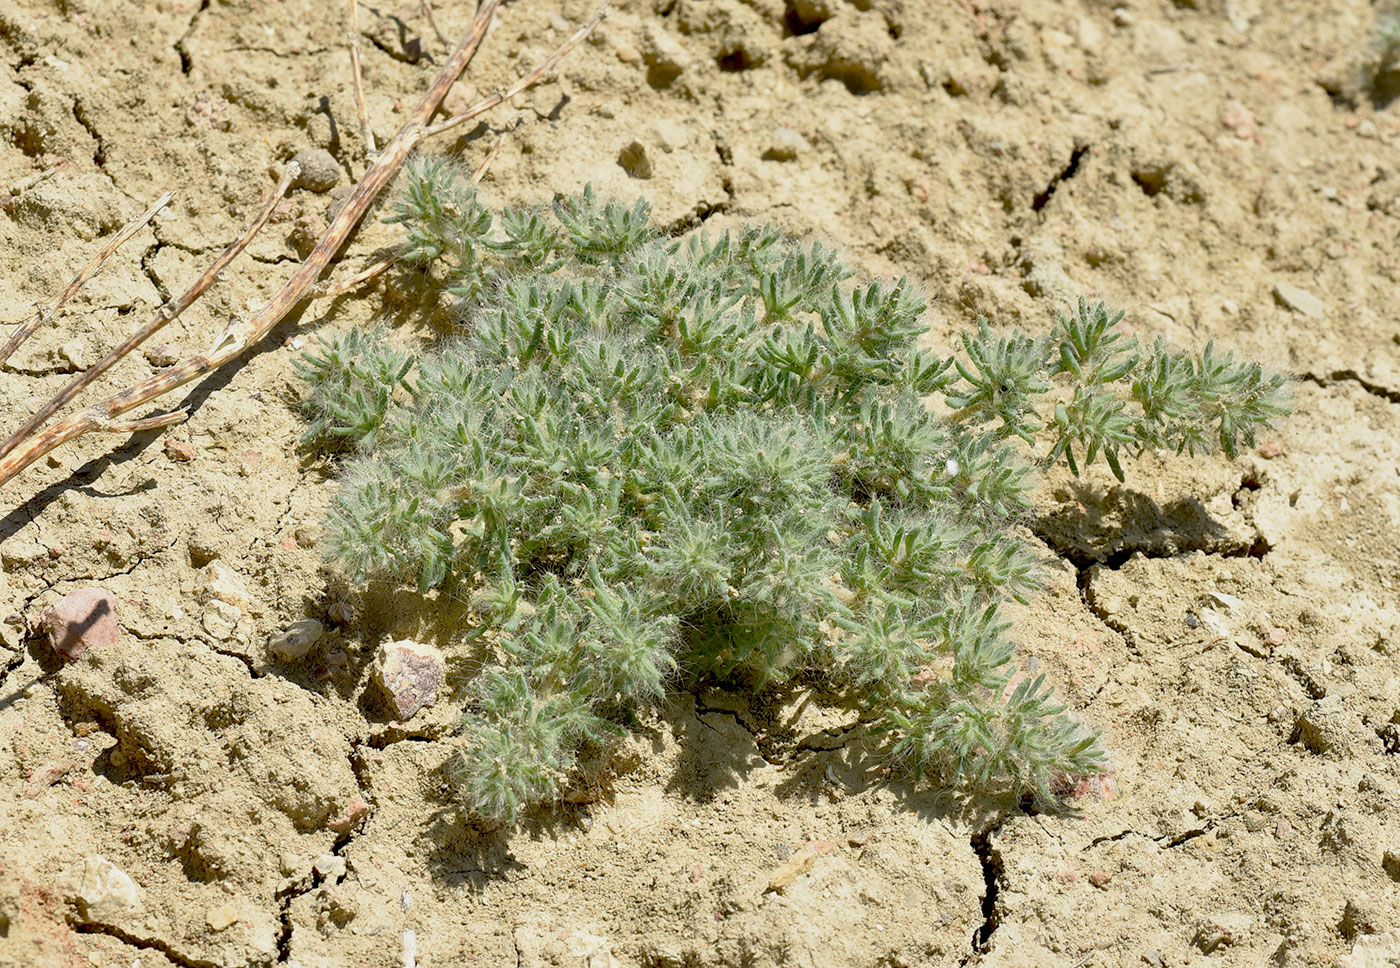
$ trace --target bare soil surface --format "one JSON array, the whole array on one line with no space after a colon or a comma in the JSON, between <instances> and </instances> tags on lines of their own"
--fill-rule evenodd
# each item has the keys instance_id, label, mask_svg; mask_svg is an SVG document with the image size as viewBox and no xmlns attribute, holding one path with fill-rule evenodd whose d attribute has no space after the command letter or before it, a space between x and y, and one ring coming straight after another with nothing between
<instances>
[{"instance_id":1,"label":"bare soil surface","mask_svg":"<svg viewBox=\"0 0 1400 968\"><path fill-rule=\"evenodd\" d=\"M1024 525L1043 549L1046 591L1016 615L1025 655L1056 678L1075 714L1103 731L1112 770L1052 813L890 778L857 710L801 689L753 700L717 691L680 694L596 780L514 832L482 832L463 822L442 778L461 704L453 693L401 724L369 687L369 661L387 635L433 642L458 672L472 662L456 628L462 605L395 589L350 587L324 564L317 540L335 469L303 451L292 360L315 335L386 319L405 341L433 336L423 304L383 286L304 307L246 360L188 391L189 422L165 432L85 438L0 491L0 966L399 968L410 944L420 966L1333 965L1400 965L1400 298L1400 110L1362 76L1375 9L1360 0L623 0L551 82L440 149L475 163L509 131L482 190L495 202L541 202L590 182L602 193L648 196L672 230L758 218L841 246L869 274L908 274L928 289L938 346L979 316L1034 331L1081 292L1126 307L1140 337L1226 345L1295 374L1298 415L1235 464L1144 454L1120 486L1105 475L1047 478ZM325 147L345 170L337 190L293 193L249 252L196 308L112 374L126 383L203 346L284 280L363 160L348 68L345 5L304 0L9 0L0 7L0 186L64 161L61 172L0 201L0 322L13 323L60 288L108 235L170 188L178 198L0 372L5 431L183 286L233 238L296 150ZM360 8L370 123L383 142L446 54L416 2ZM584 0L520 0L501 12L453 105L509 83L591 14ZM64 593L95 584L116 595L120 639L66 663L31 628ZM278 660L268 641L307 616L329 630L302 661ZM336 270L347 275L396 239L392 227L367 223ZM461 36L473 10L448 0L435 13L448 38Z\"/></svg>"}]
</instances>

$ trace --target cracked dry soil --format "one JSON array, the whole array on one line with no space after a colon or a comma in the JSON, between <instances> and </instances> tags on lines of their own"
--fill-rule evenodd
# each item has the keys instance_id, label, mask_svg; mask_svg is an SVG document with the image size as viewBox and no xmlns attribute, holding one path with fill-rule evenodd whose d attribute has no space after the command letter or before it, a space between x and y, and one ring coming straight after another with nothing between
<instances>
[{"instance_id":1,"label":"cracked dry soil","mask_svg":"<svg viewBox=\"0 0 1400 968\"><path fill-rule=\"evenodd\" d=\"M933 342L942 347L979 314L1031 330L1081 291L1127 307L1139 335L1195 344L1212 338L1296 374L1298 416L1235 464L1145 454L1121 486L1102 475L1045 479L1024 527L1043 554L1045 592L1016 614L1026 659L1054 676L1076 714L1103 730L1113 772L1052 814L888 780L861 711L800 689L751 702L720 692L678 695L571 801L512 834L474 832L457 817L441 776L459 703L450 697L401 725L366 694L366 664L384 635L439 644L460 679L478 659L453 633L463 605L384 588L349 589L321 564L317 524L333 490L330 469L301 453L291 363L301 340L387 317L406 341L431 336L420 307L383 288L302 310L236 369L189 390L177 456L156 434L83 441L4 488L0 538L0 966L395 966L411 929L421 966L1395 965L1400 954L1400 647L1395 642L1400 512L1399 113L1357 81L1374 10L1363 0L624 0L554 80L490 121L510 134L483 188L492 201L538 202L591 181L601 192L648 195L674 230L753 217L844 246L865 272L911 275L932 295ZM1 202L0 320L10 323L62 286L104 238L168 187L178 199L0 373L0 408L12 424L194 276L255 208L276 166L302 147L324 147L355 174L363 169L339 3L13 0L0 8L0 185L66 159L56 176ZM275 288L336 196L294 192L244 261L160 339L188 354ZM382 144L445 53L418 5L361 8L369 115ZM523 0L503 10L456 100L503 85L589 14L586 2ZM26 625L65 592L93 583L115 592L125 633L113 648L62 666ZM132 878L137 904L115 910L69 902L65 873L97 854ZM270 656L267 637L306 615L331 629L304 663ZM370 223L349 248L342 272L366 263L394 234ZM494 135L483 127L439 147L479 161ZM131 356L111 376L125 384L162 364L157 353ZM444 33L459 37L472 12L466 3L437 4ZM633 180L617 159L636 140L653 177ZM1286 305L1279 285L1306 289L1315 304Z\"/></svg>"}]
</instances>

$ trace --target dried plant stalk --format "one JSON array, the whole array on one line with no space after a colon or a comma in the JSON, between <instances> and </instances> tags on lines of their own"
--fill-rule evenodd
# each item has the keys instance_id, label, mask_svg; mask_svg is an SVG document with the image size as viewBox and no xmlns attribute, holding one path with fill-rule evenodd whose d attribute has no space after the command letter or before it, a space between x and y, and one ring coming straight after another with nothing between
<instances>
[{"instance_id":1,"label":"dried plant stalk","mask_svg":"<svg viewBox=\"0 0 1400 968\"><path fill-rule=\"evenodd\" d=\"M15 198L34 186L48 179L64 168L67 164L66 159L61 159L51 167L25 177L5 187L4 194L11 198ZM0 204L8 204L7 200Z\"/></svg>"},{"instance_id":2,"label":"dried plant stalk","mask_svg":"<svg viewBox=\"0 0 1400 968\"><path fill-rule=\"evenodd\" d=\"M369 122L363 87L360 41L360 31L358 9L358 0L349 0L349 6L351 25L349 41L352 66L353 86L359 124L367 158L373 155L377 150Z\"/></svg>"},{"instance_id":3,"label":"dried plant stalk","mask_svg":"<svg viewBox=\"0 0 1400 968\"><path fill-rule=\"evenodd\" d=\"M7 482L29 465L65 443L90 432L117 427L115 419L223 366L262 338L307 297L314 294L316 282L380 192L388 185L413 149L428 136L446 131L486 112L537 83L601 21L607 10L607 5L528 75L504 92L488 97L459 115L433 126L429 123L450 88L473 57L501 0L483 0L466 38L456 48L396 136L381 149L313 250L269 302L247 320L233 319L210 349L136 384L59 423L33 433L17 443L0 461L0 484ZM177 420L168 414L137 422Z\"/></svg>"},{"instance_id":4,"label":"dried plant stalk","mask_svg":"<svg viewBox=\"0 0 1400 968\"><path fill-rule=\"evenodd\" d=\"M167 191L147 210L129 223L107 241L59 295L46 307L40 309L22 323L0 351L0 364L5 363L19 346L46 320L51 318L97 273L108 258L167 205L174 195ZM50 172L58 170L56 165Z\"/></svg>"},{"instance_id":5,"label":"dried plant stalk","mask_svg":"<svg viewBox=\"0 0 1400 968\"><path fill-rule=\"evenodd\" d=\"M397 257L392 255L374 263L342 282L334 284L329 280L325 280L312 289L308 294L310 298L321 299L338 297L361 287L381 274L393 265ZM481 181L503 145L505 140L504 135L498 138L471 177L470 184L475 185ZM0 457L5 452L0 451Z\"/></svg>"},{"instance_id":6,"label":"dried plant stalk","mask_svg":"<svg viewBox=\"0 0 1400 968\"><path fill-rule=\"evenodd\" d=\"M222 272L246 247L271 217L276 206L300 172L299 164L292 162L287 167L273 192L243 234L228 247L182 295L161 305L148 323L75 379L42 407L22 426L0 445L0 458L9 453L59 409L74 398L101 375L186 310L215 282Z\"/></svg>"}]
</instances>

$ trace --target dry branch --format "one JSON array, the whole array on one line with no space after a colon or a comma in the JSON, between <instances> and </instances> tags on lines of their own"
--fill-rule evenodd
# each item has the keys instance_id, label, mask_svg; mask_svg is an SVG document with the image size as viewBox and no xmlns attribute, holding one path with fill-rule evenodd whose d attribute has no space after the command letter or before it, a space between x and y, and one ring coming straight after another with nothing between
<instances>
[{"instance_id":1,"label":"dry branch","mask_svg":"<svg viewBox=\"0 0 1400 968\"><path fill-rule=\"evenodd\" d=\"M360 35L358 8L358 0L349 0L349 6L351 22L350 37L350 54L352 66L353 86L359 124L367 159L376 153L374 137L370 126L364 93L361 62Z\"/></svg>"},{"instance_id":2,"label":"dry branch","mask_svg":"<svg viewBox=\"0 0 1400 968\"><path fill-rule=\"evenodd\" d=\"M0 365L6 362L17 348L46 320L53 317L100 269L106 260L159 212L173 197L172 193L167 191L144 213L131 221L107 241L61 293L47 306L37 311L20 325L0 352Z\"/></svg>"},{"instance_id":3,"label":"dry branch","mask_svg":"<svg viewBox=\"0 0 1400 968\"><path fill-rule=\"evenodd\" d=\"M0 445L0 458L9 453L61 408L115 364L180 315L214 283L222 272L247 246L270 218L276 206L300 172L299 164L290 162L273 192L243 234L228 247L182 295L161 305L148 323L70 383L42 407L22 426Z\"/></svg>"},{"instance_id":4,"label":"dry branch","mask_svg":"<svg viewBox=\"0 0 1400 968\"><path fill-rule=\"evenodd\" d=\"M425 136L433 136L447 131L492 109L538 83L545 76L579 43L593 30L606 14L608 8L605 3L593 17L538 66L509 89L487 97L462 113L430 127L424 132Z\"/></svg>"},{"instance_id":5,"label":"dry branch","mask_svg":"<svg viewBox=\"0 0 1400 968\"><path fill-rule=\"evenodd\" d=\"M12 198L16 197L36 185L46 180L64 168L67 164L66 160L61 159L51 167L25 177L5 187L5 194ZM8 200L3 204L9 204Z\"/></svg>"},{"instance_id":6,"label":"dry branch","mask_svg":"<svg viewBox=\"0 0 1400 968\"><path fill-rule=\"evenodd\" d=\"M308 291L308 297L318 299L338 297L359 288L381 274L393 265L397 257L392 255L376 262L340 283L333 283L326 279ZM503 134L498 138L471 177L470 184L475 185L481 181L503 145L505 138Z\"/></svg>"},{"instance_id":7,"label":"dry branch","mask_svg":"<svg viewBox=\"0 0 1400 968\"><path fill-rule=\"evenodd\" d=\"M428 125L444 97L473 57L501 0L483 0L466 38L456 48L396 136L381 149L313 250L269 302L247 320L233 319L213 345L203 353L152 376L63 421L26 437L0 460L0 485L6 482L35 461L65 443L93 431L114 428L117 418L225 365L263 337L308 296L313 295L316 282L380 192L388 185L413 149L427 136L445 131L487 111L538 82L603 19L607 5L532 72L505 92L491 96L459 115L437 125ZM168 414L127 423L133 425L180 419L175 414Z\"/></svg>"}]
</instances>

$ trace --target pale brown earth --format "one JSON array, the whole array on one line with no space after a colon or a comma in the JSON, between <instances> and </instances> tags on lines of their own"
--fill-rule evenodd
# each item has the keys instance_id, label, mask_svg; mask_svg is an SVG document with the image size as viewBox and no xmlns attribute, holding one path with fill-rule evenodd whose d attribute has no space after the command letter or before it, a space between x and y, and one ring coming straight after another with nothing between
<instances>
[{"instance_id":1,"label":"pale brown earth","mask_svg":"<svg viewBox=\"0 0 1400 968\"><path fill-rule=\"evenodd\" d=\"M1076 715L1103 731L1113 773L1053 813L884 778L878 746L851 730L861 713L799 690L753 702L717 691L678 695L591 787L513 833L475 831L457 814L442 776L460 703L449 696L401 727L366 690L368 661L384 636L419 636L464 664L457 605L390 589L352 589L324 565L316 540L334 469L300 449L293 357L313 335L386 318L405 339L429 336L417 305L381 288L304 309L246 361L189 391L190 421L167 432L84 439L0 492L0 964L7 966L399 966L408 929L422 966L1337 965L1400 965L1400 670L1395 583L1400 580L1400 111L1362 83L1374 9L1362 0L625 0L554 81L442 149L478 162L498 131L511 131L483 189L491 200L540 202L590 181L602 192L648 196L671 229L757 218L843 246L866 273L907 273L927 288L938 345L978 316L1032 330L1080 292L1126 306L1137 334L1193 345L1212 339L1294 374L1297 416L1234 464L1146 454L1121 486L1102 474L1047 479L1025 524L1043 554L1046 591L1017 614L1026 654L1057 678ZM0 7L0 185L66 160L63 172L0 203L0 322L15 323L62 285L110 233L168 188L178 199L0 374L7 429L183 284L237 232L292 152L323 146L356 175L363 170L340 2L8 0ZM159 342L192 353L284 279L336 196L297 191L242 262ZM417 6L361 6L369 114L383 141L445 53ZM530 66L591 12L585 0L520 0L503 11L470 72L469 87L488 93ZM65 592L95 584L118 596L118 643L64 665L28 627ZM136 907L72 904L65 878L98 854L132 879ZM270 656L267 639L307 615L332 629L305 662ZM341 273L366 264L395 234L375 224L350 245ZM450 38L463 33L471 7L443 0L436 15ZM639 141L653 177L635 180L618 162ZM1275 296L1281 283L1315 296L1310 316ZM137 353L113 377L144 377L153 364Z\"/></svg>"}]
</instances>

